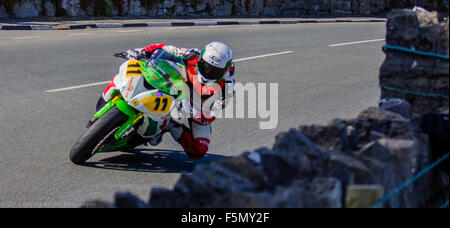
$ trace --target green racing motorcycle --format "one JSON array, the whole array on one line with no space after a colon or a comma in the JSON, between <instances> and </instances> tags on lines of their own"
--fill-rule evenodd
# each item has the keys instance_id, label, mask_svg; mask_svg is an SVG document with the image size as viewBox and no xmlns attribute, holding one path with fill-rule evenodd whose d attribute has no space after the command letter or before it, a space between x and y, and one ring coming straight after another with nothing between
<instances>
[{"instance_id":1,"label":"green racing motorcycle","mask_svg":"<svg viewBox=\"0 0 450 228\"><path fill-rule=\"evenodd\" d=\"M98 105L98 110L88 124L87 129L76 142L70 152L70 160L75 164L81 165L97 153L101 153L115 151L126 151L135 147L138 143L137 129L143 122L143 118L148 118L145 135L158 135L161 131L161 126L165 124L170 117L170 113L178 101L186 99L185 93L180 92L187 86L184 80L186 77L186 65L183 58L174 55L161 49L157 49L150 58L142 60L129 60L122 64L118 73L112 80L117 89L113 92L111 100L102 103ZM126 59L126 53L116 53L114 56Z\"/></svg>"}]
</instances>

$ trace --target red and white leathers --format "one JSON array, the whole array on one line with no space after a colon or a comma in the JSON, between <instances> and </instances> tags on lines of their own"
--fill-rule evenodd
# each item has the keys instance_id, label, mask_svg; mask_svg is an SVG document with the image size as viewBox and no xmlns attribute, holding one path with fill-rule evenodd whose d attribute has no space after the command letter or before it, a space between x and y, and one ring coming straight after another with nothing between
<instances>
[{"instance_id":1,"label":"red and white leathers","mask_svg":"<svg viewBox=\"0 0 450 228\"><path fill-rule=\"evenodd\" d=\"M211 123L215 120L215 116L210 116L201 112L197 112L194 116L189 118L189 128L172 120L166 125L164 131L169 131L174 139L182 146L190 158L195 159L200 159L207 154L211 137ZM192 90L200 95L212 95L215 89L201 84L197 72L197 66L199 59L200 50L191 48L179 48L174 46L163 44L153 44L141 49L137 49L142 52L151 53L158 49L162 49L177 56L184 56L187 64L187 78L184 79ZM233 63L223 79L217 83L222 90L221 108L225 107L226 102L225 98L231 98L234 94L234 63ZM116 88L112 80L103 94L103 97L106 101L110 100L112 90Z\"/></svg>"}]
</instances>

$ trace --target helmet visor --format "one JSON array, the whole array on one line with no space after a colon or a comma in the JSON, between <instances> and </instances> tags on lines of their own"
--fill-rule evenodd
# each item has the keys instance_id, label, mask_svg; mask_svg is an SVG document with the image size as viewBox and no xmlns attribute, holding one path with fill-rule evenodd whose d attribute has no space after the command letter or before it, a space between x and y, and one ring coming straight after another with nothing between
<instances>
[{"instance_id":1,"label":"helmet visor","mask_svg":"<svg viewBox=\"0 0 450 228\"><path fill-rule=\"evenodd\" d=\"M205 61L201 58L198 63L198 67L201 74L205 79L210 80L218 80L222 78L228 70L229 66L228 66L224 68L220 68L213 66Z\"/></svg>"}]
</instances>

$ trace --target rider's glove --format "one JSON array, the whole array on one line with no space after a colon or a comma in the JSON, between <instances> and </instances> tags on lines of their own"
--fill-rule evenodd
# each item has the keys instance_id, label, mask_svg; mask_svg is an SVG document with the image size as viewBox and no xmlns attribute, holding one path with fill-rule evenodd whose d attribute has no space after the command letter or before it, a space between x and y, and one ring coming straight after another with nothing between
<instances>
[{"instance_id":1,"label":"rider's glove","mask_svg":"<svg viewBox=\"0 0 450 228\"><path fill-rule=\"evenodd\" d=\"M126 51L126 54L128 59L132 59L136 60L143 59L147 57L147 52L145 51L141 51L141 49L133 49L135 50L130 50Z\"/></svg>"},{"instance_id":2,"label":"rider's glove","mask_svg":"<svg viewBox=\"0 0 450 228\"><path fill-rule=\"evenodd\" d=\"M200 53L199 49L195 48L193 48L191 49L186 52L185 52L183 56L185 60L188 60L192 58L197 57L201 54Z\"/></svg>"}]
</instances>

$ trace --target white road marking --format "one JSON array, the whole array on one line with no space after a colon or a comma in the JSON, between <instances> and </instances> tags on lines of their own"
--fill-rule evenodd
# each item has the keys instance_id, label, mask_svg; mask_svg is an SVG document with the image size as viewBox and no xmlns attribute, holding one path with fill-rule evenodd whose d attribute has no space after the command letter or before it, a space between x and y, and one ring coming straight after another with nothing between
<instances>
[{"instance_id":1,"label":"white road marking","mask_svg":"<svg viewBox=\"0 0 450 228\"><path fill-rule=\"evenodd\" d=\"M122 33L126 33L137 32L141 32L145 30L119 30L117 32Z\"/></svg>"},{"instance_id":2,"label":"white road marking","mask_svg":"<svg viewBox=\"0 0 450 228\"><path fill-rule=\"evenodd\" d=\"M69 34L66 36L78 36L87 35L91 35L94 33L77 33L75 34Z\"/></svg>"},{"instance_id":3,"label":"white road marking","mask_svg":"<svg viewBox=\"0 0 450 228\"><path fill-rule=\"evenodd\" d=\"M262 58L274 56L281 55L290 54L295 52L293 51L287 51L283 52L275 53L262 55L251 57L243 58L234 60L234 62L238 62L250 60Z\"/></svg>"},{"instance_id":4,"label":"white road marking","mask_svg":"<svg viewBox=\"0 0 450 228\"><path fill-rule=\"evenodd\" d=\"M49 90L48 90L44 92L51 93L66 91L77 89L88 87L90 87L100 85L108 84L111 81L104 81L102 82L93 83L82 85L69 87L57 89Z\"/></svg>"},{"instance_id":5,"label":"white road marking","mask_svg":"<svg viewBox=\"0 0 450 228\"><path fill-rule=\"evenodd\" d=\"M83 88L101 85L107 84L111 81L105 81L101 82L93 83L81 85L68 87L64 88L50 90L44 91L47 93L51 93L67 91ZM242 58L234 60L234 62L240 62L245 61L262 58L274 56L289 54L294 53L294 51L284 51L286 52L281 52L269 54L262 55L244 58Z\"/></svg>"},{"instance_id":6,"label":"white road marking","mask_svg":"<svg viewBox=\"0 0 450 228\"><path fill-rule=\"evenodd\" d=\"M33 36L31 37L22 37L10 38L13 40L21 40L28 39L32 39L41 38L38 36Z\"/></svg>"},{"instance_id":7,"label":"white road marking","mask_svg":"<svg viewBox=\"0 0 450 228\"><path fill-rule=\"evenodd\" d=\"M353 42L343 43L328 45L330 47L344 46L347 45L359 44L364 43L374 42L385 41L385 39L374 39L372 40L357 41Z\"/></svg>"}]
</instances>

